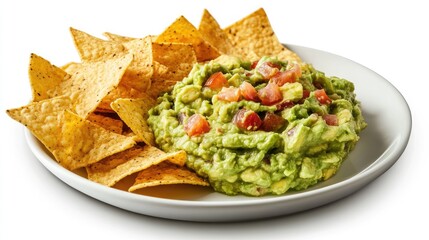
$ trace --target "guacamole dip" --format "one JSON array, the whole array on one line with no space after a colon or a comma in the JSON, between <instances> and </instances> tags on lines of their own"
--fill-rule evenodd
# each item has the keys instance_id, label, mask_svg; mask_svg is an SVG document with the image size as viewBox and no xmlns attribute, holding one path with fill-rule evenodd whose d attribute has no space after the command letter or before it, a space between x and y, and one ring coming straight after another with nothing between
<instances>
[{"instance_id":1,"label":"guacamole dip","mask_svg":"<svg viewBox=\"0 0 429 240\"><path fill-rule=\"evenodd\" d=\"M280 61L275 58L265 57L256 62L250 63L230 56L223 56L206 64L196 64L188 76L176 84L170 93L166 93L158 98L158 104L150 110L148 122L153 130L158 146L166 152L184 150L188 153L187 166L203 177L207 179L215 190L230 195L242 194L254 196L260 196L268 194L282 194L289 190L303 190L334 175L347 155L354 147L359 139L359 134L366 125L361 110L359 101L355 99L354 86L352 82L338 77L328 77L323 73L306 64L296 64Z\"/></svg>"}]
</instances>

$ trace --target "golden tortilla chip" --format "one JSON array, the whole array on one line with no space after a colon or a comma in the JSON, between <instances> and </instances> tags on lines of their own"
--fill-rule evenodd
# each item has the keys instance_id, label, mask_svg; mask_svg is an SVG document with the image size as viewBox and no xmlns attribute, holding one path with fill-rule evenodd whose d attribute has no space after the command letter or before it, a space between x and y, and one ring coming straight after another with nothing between
<instances>
[{"instance_id":1,"label":"golden tortilla chip","mask_svg":"<svg viewBox=\"0 0 429 240\"><path fill-rule=\"evenodd\" d=\"M113 41L122 43L130 41L136 39L136 38L125 36L120 35L108 32L104 32L103 35L107 37L110 41Z\"/></svg>"},{"instance_id":2,"label":"golden tortilla chip","mask_svg":"<svg viewBox=\"0 0 429 240\"><path fill-rule=\"evenodd\" d=\"M142 188L162 185L173 184L189 184L194 185L209 186L208 182L201 178L195 173L184 167L179 166L168 162L162 162L162 163L155 165L140 172L139 173L135 180L135 183L129 189L130 192L132 192Z\"/></svg>"},{"instance_id":3,"label":"golden tortilla chip","mask_svg":"<svg viewBox=\"0 0 429 240\"><path fill-rule=\"evenodd\" d=\"M106 116L101 114L91 113L87 118L90 122L94 123L108 130L118 134L122 134L123 126L123 121Z\"/></svg>"},{"instance_id":4,"label":"golden tortilla chip","mask_svg":"<svg viewBox=\"0 0 429 240\"><path fill-rule=\"evenodd\" d=\"M214 17L212 16L208 10L204 9L203 16L202 16L198 30L203 36L203 38L219 51L222 54L231 55L235 55L235 49L231 41L221 27Z\"/></svg>"},{"instance_id":5,"label":"golden tortilla chip","mask_svg":"<svg viewBox=\"0 0 429 240\"><path fill-rule=\"evenodd\" d=\"M19 122L28 128L29 131L51 152L58 148L61 128L65 121L64 118L64 111L67 109L71 109L72 103L69 97L65 96L61 96L59 97L51 98L31 103L28 105L13 109L7 110L7 114L13 119Z\"/></svg>"},{"instance_id":6,"label":"golden tortilla chip","mask_svg":"<svg viewBox=\"0 0 429 240\"><path fill-rule=\"evenodd\" d=\"M32 101L38 101L46 99L50 97L48 91L55 88L60 85L63 81L69 77L67 73L61 69L52 64L48 61L41 57L33 53L30 58L29 71L29 77L32 90L33 97Z\"/></svg>"},{"instance_id":7,"label":"golden tortilla chip","mask_svg":"<svg viewBox=\"0 0 429 240\"><path fill-rule=\"evenodd\" d=\"M164 161L168 161L176 165L183 166L186 160L186 154L184 151L180 151L171 153L165 153L157 148L147 145L143 146L137 145L134 147L106 158L96 163L87 166L88 179L102 184L108 186L112 186L125 177L160 163Z\"/></svg>"},{"instance_id":8,"label":"golden tortilla chip","mask_svg":"<svg viewBox=\"0 0 429 240\"><path fill-rule=\"evenodd\" d=\"M119 85L106 96L105 96L101 102L97 107L97 111L110 112L114 112L114 110L110 106L112 102L119 98L140 98L148 96L145 92L136 90L137 89L132 88L121 83Z\"/></svg>"},{"instance_id":9,"label":"golden tortilla chip","mask_svg":"<svg viewBox=\"0 0 429 240\"><path fill-rule=\"evenodd\" d=\"M107 130L89 121L82 118L68 110L64 111L64 123L61 127L61 135L57 137L58 145L52 152L61 165L68 169L73 170L78 168L85 167L102 159L130 148L136 144L132 137L127 137Z\"/></svg>"},{"instance_id":10,"label":"golden tortilla chip","mask_svg":"<svg viewBox=\"0 0 429 240\"><path fill-rule=\"evenodd\" d=\"M82 61L96 61L104 59L108 59L126 53L126 50L123 45L119 42L112 41L108 41L100 39L82 31L73 28L69 28L71 33L77 50Z\"/></svg>"},{"instance_id":11,"label":"golden tortilla chip","mask_svg":"<svg viewBox=\"0 0 429 240\"><path fill-rule=\"evenodd\" d=\"M170 90L178 80L180 81L189 74L193 66L197 61L192 45L180 43L153 43L154 69L151 86L147 93L152 97L155 98L161 94Z\"/></svg>"},{"instance_id":12,"label":"golden tortilla chip","mask_svg":"<svg viewBox=\"0 0 429 240\"><path fill-rule=\"evenodd\" d=\"M218 51L205 40L201 34L185 17L181 16L174 22L163 32L156 38L156 43L185 43L192 44L196 54L197 60L201 62L213 59L220 55Z\"/></svg>"},{"instance_id":13,"label":"golden tortilla chip","mask_svg":"<svg viewBox=\"0 0 429 240\"><path fill-rule=\"evenodd\" d=\"M278 56L278 59L301 63L301 60L297 54L291 51L279 42L272 28L266 13L263 8L258 9L258 10L228 27L224 29L229 38L232 42L235 48L241 53L241 57L252 61L258 59L250 59L255 56L249 56L248 53L253 51L258 57L267 56Z\"/></svg>"},{"instance_id":14,"label":"golden tortilla chip","mask_svg":"<svg viewBox=\"0 0 429 240\"><path fill-rule=\"evenodd\" d=\"M147 144L153 146L155 145L155 138L152 131L149 126L147 122L148 117L149 117L148 113L149 109L156 105L155 100L150 97L144 97L146 98L132 99L127 99L123 98L115 100L111 105L111 108L116 111L119 116L131 130L135 133L137 137L136 141L142 141Z\"/></svg>"},{"instance_id":15,"label":"golden tortilla chip","mask_svg":"<svg viewBox=\"0 0 429 240\"><path fill-rule=\"evenodd\" d=\"M75 72L70 78L62 82L59 86L48 93L51 97L65 95L69 96L72 100L76 113L83 118L86 118L88 114L94 111L105 96L107 95L117 87L125 71L132 60L132 55L126 55L107 60L99 61L86 62L79 65L80 69Z\"/></svg>"},{"instance_id":16,"label":"golden tortilla chip","mask_svg":"<svg viewBox=\"0 0 429 240\"><path fill-rule=\"evenodd\" d=\"M133 54L133 60L129 66L122 79L121 83L135 89L139 91L147 91L150 86L151 82L151 78L153 74L153 66L152 45L152 41L151 37L146 37L144 38L131 40L123 43L125 47L129 53Z\"/></svg>"}]
</instances>

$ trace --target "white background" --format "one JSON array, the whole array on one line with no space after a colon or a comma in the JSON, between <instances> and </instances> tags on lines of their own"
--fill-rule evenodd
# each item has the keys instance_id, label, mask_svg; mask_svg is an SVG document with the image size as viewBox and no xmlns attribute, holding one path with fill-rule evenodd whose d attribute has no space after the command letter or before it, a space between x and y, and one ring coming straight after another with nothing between
<instances>
[{"instance_id":1,"label":"white background","mask_svg":"<svg viewBox=\"0 0 429 240\"><path fill-rule=\"evenodd\" d=\"M211 1L205 0L185 1L90 1L86 0L60 1L9 1L0 2L0 60L0 140L0 239L23 239L30 237L34 239L150 239L213 239L231 238L252 239L283 238L302 239L421 239L429 237L427 219L429 208L427 174L429 167L427 156L422 154L428 149L427 110L428 92L426 87L429 80L428 67L429 45L428 30L428 8L424 1L310 1L306 0L284 1ZM26 105L31 95L27 74L29 55L33 52L59 65L78 60L68 28L74 27L100 37L104 31L137 37L160 33L181 14L197 26L203 11L206 7L224 28L260 7L264 7L277 35L282 42L300 45L328 51L351 59L368 67L387 79L402 93L411 108L413 120L413 129L408 146L399 160L390 170L363 189L344 199L316 209L288 216L249 222L212 224L183 222L144 216L117 209L86 196L64 184L43 167L31 153L25 142L23 127L5 114L6 109ZM389 101L381 95L379 101Z\"/></svg>"}]
</instances>

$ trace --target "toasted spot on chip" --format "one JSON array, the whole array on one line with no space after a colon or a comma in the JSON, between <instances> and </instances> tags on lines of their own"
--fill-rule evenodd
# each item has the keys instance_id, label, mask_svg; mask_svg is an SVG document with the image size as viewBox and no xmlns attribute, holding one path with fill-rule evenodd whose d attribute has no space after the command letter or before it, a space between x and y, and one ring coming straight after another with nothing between
<instances>
[{"instance_id":1,"label":"toasted spot on chip","mask_svg":"<svg viewBox=\"0 0 429 240\"><path fill-rule=\"evenodd\" d=\"M206 8L204 10L198 29L198 31L202 34L203 38L219 51L221 54L234 55L235 53L235 49L231 41L215 19Z\"/></svg>"},{"instance_id":2,"label":"toasted spot on chip","mask_svg":"<svg viewBox=\"0 0 429 240\"><path fill-rule=\"evenodd\" d=\"M301 60L297 54L291 51L281 44L277 38L266 14L263 8L261 8L226 28L224 30L234 45L241 53L241 57L250 60L257 60L255 59L251 59L252 56L248 56L248 53L253 51L258 57L267 56L277 56L282 60L286 60L294 62L301 63Z\"/></svg>"},{"instance_id":3,"label":"toasted spot on chip","mask_svg":"<svg viewBox=\"0 0 429 240\"><path fill-rule=\"evenodd\" d=\"M136 141L142 141L147 144L153 146L155 145L155 139L152 131L149 126L147 122L148 114L149 109L156 105L155 100L150 97L146 97L144 98L135 99L123 98L117 99L111 104L111 108L116 111L119 116L131 130L135 133L137 137Z\"/></svg>"},{"instance_id":4,"label":"toasted spot on chip","mask_svg":"<svg viewBox=\"0 0 429 240\"><path fill-rule=\"evenodd\" d=\"M69 96L72 100L76 113L83 118L86 118L88 114L94 111L100 103L102 99L117 87L126 69L132 60L132 55L125 55L107 60L87 62L83 63L78 66L74 66L76 71L70 78L63 82L57 87L48 92L51 97L65 95Z\"/></svg>"},{"instance_id":5,"label":"toasted spot on chip","mask_svg":"<svg viewBox=\"0 0 429 240\"><path fill-rule=\"evenodd\" d=\"M112 186L125 177L160 163L164 161L168 161L182 167L186 160L186 152L182 151L167 153L164 152L155 147L146 145L144 146L137 145L134 147L106 158L96 163L87 166L88 179L108 186Z\"/></svg>"},{"instance_id":6,"label":"toasted spot on chip","mask_svg":"<svg viewBox=\"0 0 429 240\"><path fill-rule=\"evenodd\" d=\"M140 172L139 173L135 180L135 183L129 189L130 192L132 192L142 188L162 185L173 184L187 184L205 186L209 186L209 183L200 177L195 173L185 167L181 167L177 165L166 162L162 162L161 164L155 165Z\"/></svg>"},{"instance_id":7,"label":"toasted spot on chip","mask_svg":"<svg viewBox=\"0 0 429 240\"><path fill-rule=\"evenodd\" d=\"M72 28L69 29L72 35L74 42L76 48L82 61L96 61L102 59L110 58L115 57L119 54L125 54L125 49L123 45L119 42L111 41L107 41L93 36L83 31Z\"/></svg>"},{"instance_id":8,"label":"toasted spot on chip","mask_svg":"<svg viewBox=\"0 0 429 240\"><path fill-rule=\"evenodd\" d=\"M160 43L187 43L192 44L196 53L197 61L201 62L213 59L220 55L218 51L206 41L204 39L200 32L183 16L181 16L177 19L158 36L155 42Z\"/></svg>"},{"instance_id":9,"label":"toasted spot on chip","mask_svg":"<svg viewBox=\"0 0 429 240\"><path fill-rule=\"evenodd\" d=\"M32 53L30 57L29 71L29 78L32 90L33 97L32 101L38 101L46 99L50 97L48 93L49 90L54 88L61 84L63 81L69 77L67 73L61 69L52 64L47 60L33 53Z\"/></svg>"},{"instance_id":10,"label":"toasted spot on chip","mask_svg":"<svg viewBox=\"0 0 429 240\"><path fill-rule=\"evenodd\" d=\"M104 158L132 147L136 144L132 137L127 137L107 130L89 121L82 118L68 110L64 111L64 123L61 127L61 135L57 136L58 148L53 150L52 153L60 163L62 165L66 168L72 170L86 166L99 161Z\"/></svg>"}]
</instances>

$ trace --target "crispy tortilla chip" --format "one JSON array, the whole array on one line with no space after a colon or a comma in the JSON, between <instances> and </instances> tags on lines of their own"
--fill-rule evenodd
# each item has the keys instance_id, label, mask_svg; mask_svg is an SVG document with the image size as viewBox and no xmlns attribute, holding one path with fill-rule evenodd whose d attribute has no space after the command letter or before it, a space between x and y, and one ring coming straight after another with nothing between
<instances>
[{"instance_id":1,"label":"crispy tortilla chip","mask_svg":"<svg viewBox=\"0 0 429 240\"><path fill-rule=\"evenodd\" d=\"M129 66L122 79L121 83L135 89L139 91L146 91L150 86L151 82L151 78L153 74L153 67L152 44L152 38L149 36L144 38L131 40L124 43L125 47L129 53L133 54L133 60Z\"/></svg>"},{"instance_id":2,"label":"crispy tortilla chip","mask_svg":"<svg viewBox=\"0 0 429 240\"><path fill-rule=\"evenodd\" d=\"M218 51L205 40L201 34L185 17L181 16L174 22L163 32L157 37L155 42L160 43L185 43L192 44L195 50L197 59L200 63L201 62L213 59L220 55Z\"/></svg>"},{"instance_id":3,"label":"crispy tortilla chip","mask_svg":"<svg viewBox=\"0 0 429 240\"><path fill-rule=\"evenodd\" d=\"M38 101L46 99L50 97L48 91L60 85L65 79L69 78L69 76L66 72L52 64L48 61L41 57L33 53L30 58L29 71L29 77L32 90L33 97L32 101Z\"/></svg>"},{"instance_id":4,"label":"crispy tortilla chip","mask_svg":"<svg viewBox=\"0 0 429 240\"><path fill-rule=\"evenodd\" d=\"M61 165L68 169L73 170L78 168L85 167L102 159L130 148L136 144L132 137L128 137L114 133L84 119L68 110L64 111L64 123L61 128L61 136L57 136L59 144L52 152Z\"/></svg>"},{"instance_id":5,"label":"crispy tortilla chip","mask_svg":"<svg viewBox=\"0 0 429 240\"><path fill-rule=\"evenodd\" d=\"M176 165L183 166L186 160L186 154L184 151L180 151L171 153L165 153L157 148L146 145L144 146L136 145L135 147L108 157L96 163L92 164L87 167L88 179L108 186L112 186L125 177L160 163L164 161L168 161Z\"/></svg>"},{"instance_id":6,"label":"crispy tortilla chip","mask_svg":"<svg viewBox=\"0 0 429 240\"><path fill-rule=\"evenodd\" d=\"M104 32L103 35L107 37L110 41L113 41L122 43L130 41L136 39L136 38L120 35L108 32Z\"/></svg>"},{"instance_id":7,"label":"crispy tortilla chip","mask_svg":"<svg viewBox=\"0 0 429 240\"><path fill-rule=\"evenodd\" d=\"M152 131L149 126L147 122L148 114L149 109L153 107L156 103L154 99L150 97L144 97L146 98L132 99L127 99L123 98L115 100L111 105L111 108L116 111L119 116L131 130L135 133L137 137L136 141L142 141L147 144L153 146L155 145L155 138Z\"/></svg>"},{"instance_id":8,"label":"crispy tortilla chip","mask_svg":"<svg viewBox=\"0 0 429 240\"><path fill-rule=\"evenodd\" d=\"M94 123L108 130L118 134L122 134L123 126L123 121L106 116L101 114L91 113L88 117L87 119L93 123Z\"/></svg>"},{"instance_id":9,"label":"crispy tortilla chip","mask_svg":"<svg viewBox=\"0 0 429 240\"><path fill-rule=\"evenodd\" d=\"M108 59L126 53L126 50L123 45L119 42L112 41L108 41L100 39L82 31L73 28L69 28L71 33L77 50L82 61L96 61L104 59Z\"/></svg>"},{"instance_id":10,"label":"crispy tortilla chip","mask_svg":"<svg viewBox=\"0 0 429 240\"><path fill-rule=\"evenodd\" d=\"M184 167L179 166L168 162L162 162L161 164L155 165L140 172L137 177L134 184L129 189L130 192L135 191L139 189L147 187L163 185L172 184L189 184L194 185L209 186L208 182L201 178L195 173Z\"/></svg>"},{"instance_id":11,"label":"crispy tortilla chip","mask_svg":"<svg viewBox=\"0 0 429 240\"><path fill-rule=\"evenodd\" d=\"M168 68L168 71L164 74L162 74L160 78L171 81L180 81L189 74L194 64L197 63L197 59L195 53L192 49L192 45L179 43L168 43L170 44L162 43L153 43L153 52L154 60L159 63Z\"/></svg>"},{"instance_id":12,"label":"crispy tortilla chip","mask_svg":"<svg viewBox=\"0 0 429 240\"><path fill-rule=\"evenodd\" d=\"M97 107L98 111L110 112L114 112L110 105L114 101L119 98L141 98L149 96L145 93L146 92L135 90L137 89L132 88L121 83L120 84L105 97L104 97L102 101Z\"/></svg>"},{"instance_id":13,"label":"crispy tortilla chip","mask_svg":"<svg viewBox=\"0 0 429 240\"><path fill-rule=\"evenodd\" d=\"M62 70L71 75L75 74L76 72L80 70L81 66L80 67L81 63L74 62L70 62L60 67Z\"/></svg>"},{"instance_id":14,"label":"crispy tortilla chip","mask_svg":"<svg viewBox=\"0 0 429 240\"><path fill-rule=\"evenodd\" d=\"M59 148L60 143L59 141L61 128L65 121L64 118L64 111L67 109L71 109L72 103L69 97L65 96L61 96L59 97L51 98L32 103L23 107L7 110L7 114L13 119L19 122L28 128L29 131L51 152Z\"/></svg>"},{"instance_id":15,"label":"crispy tortilla chip","mask_svg":"<svg viewBox=\"0 0 429 240\"><path fill-rule=\"evenodd\" d=\"M272 28L268 18L263 8L261 8L256 11L226 28L224 30L233 43L234 47L238 49L241 53L241 57L251 61L257 59L251 59L252 56L248 56L248 53L252 51L259 57L266 56L278 56L280 60L284 60L301 63L301 60L297 54L291 51L279 42Z\"/></svg>"},{"instance_id":16,"label":"crispy tortilla chip","mask_svg":"<svg viewBox=\"0 0 429 240\"><path fill-rule=\"evenodd\" d=\"M202 16L198 30L202 35L204 39L208 42L214 47L222 54L233 55L235 54L235 49L231 41L226 34L222 29L219 24L216 20L210 13L207 9L204 9L203 16Z\"/></svg>"},{"instance_id":17,"label":"crispy tortilla chip","mask_svg":"<svg viewBox=\"0 0 429 240\"><path fill-rule=\"evenodd\" d=\"M88 114L94 111L105 96L107 95L117 87L126 69L132 60L132 55L126 55L107 60L99 61L86 62L79 65L80 69L75 72L70 78L62 82L59 86L48 93L51 97L65 95L69 96L72 100L77 114L83 118L86 118Z\"/></svg>"},{"instance_id":18,"label":"crispy tortilla chip","mask_svg":"<svg viewBox=\"0 0 429 240\"><path fill-rule=\"evenodd\" d=\"M155 98L161 94L170 90L178 80L180 81L189 74L193 66L197 61L192 45L180 43L153 43L154 69L151 86L147 93L152 97Z\"/></svg>"}]
</instances>

